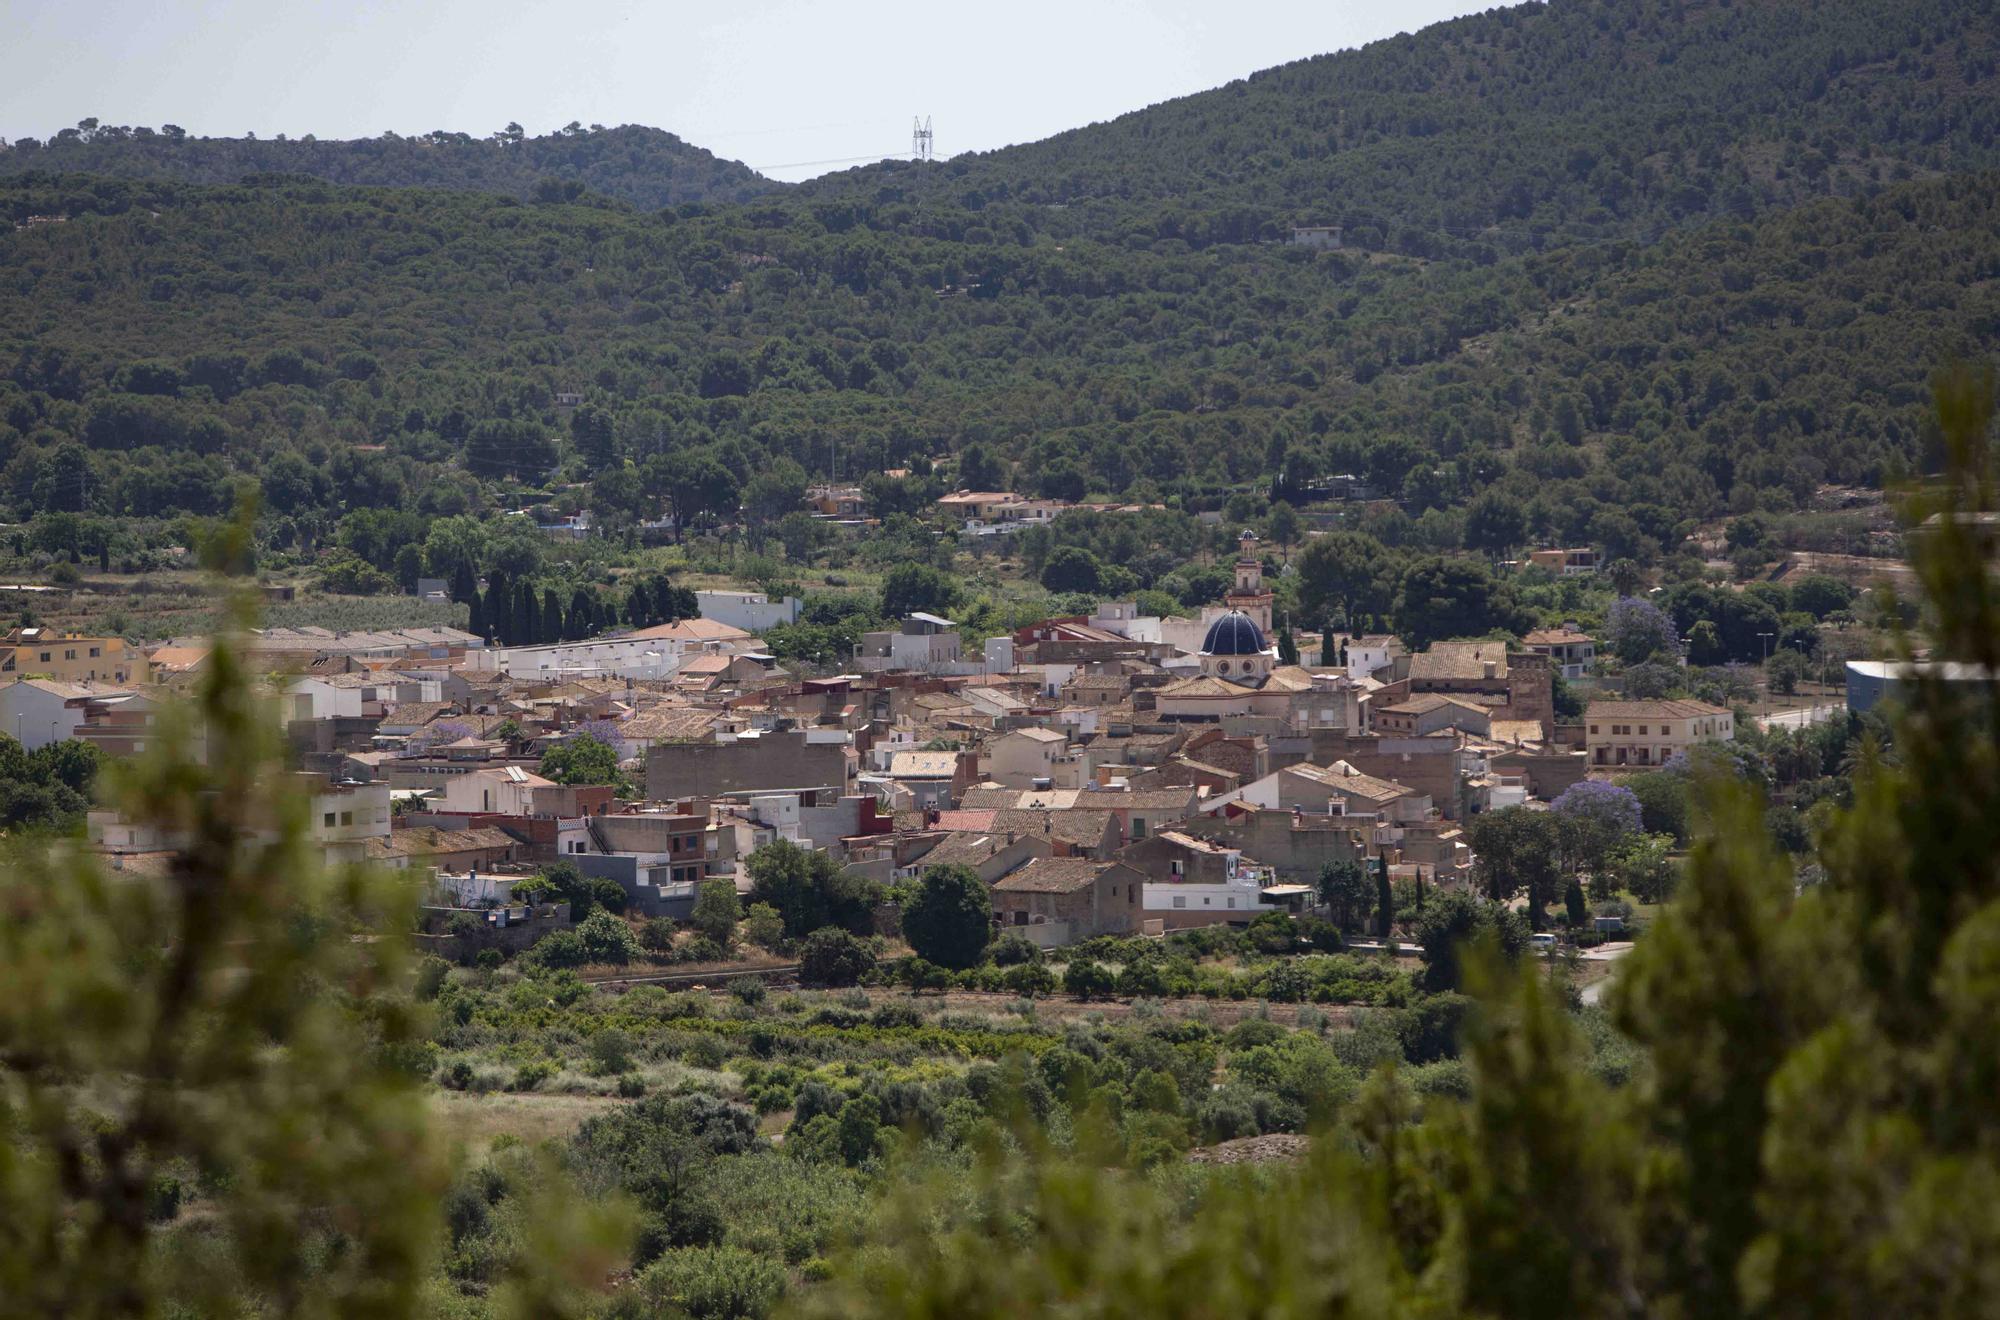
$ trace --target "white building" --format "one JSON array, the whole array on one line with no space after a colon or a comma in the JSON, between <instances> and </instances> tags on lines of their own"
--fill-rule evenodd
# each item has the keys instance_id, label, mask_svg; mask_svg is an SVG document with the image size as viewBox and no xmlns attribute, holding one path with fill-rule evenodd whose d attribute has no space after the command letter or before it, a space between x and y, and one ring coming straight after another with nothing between
<instances>
[{"instance_id":1,"label":"white building","mask_svg":"<svg viewBox=\"0 0 2000 1320\"><path fill-rule=\"evenodd\" d=\"M493 648L467 655L468 669L501 672L517 678L545 678L618 677L636 679L672 678L685 659L704 654L736 654L755 648L756 637L740 628L704 617L581 641L537 646Z\"/></svg>"},{"instance_id":2,"label":"white building","mask_svg":"<svg viewBox=\"0 0 2000 1320\"><path fill-rule=\"evenodd\" d=\"M753 633L761 633L773 627L796 623L802 606L799 598L787 596L774 603L766 593L734 591L704 590L695 593L700 606L701 617Z\"/></svg>"},{"instance_id":3,"label":"white building","mask_svg":"<svg viewBox=\"0 0 2000 1320\"><path fill-rule=\"evenodd\" d=\"M47 679L20 678L0 688L0 732L13 736L28 751L71 738L83 722L91 701L125 694L123 690Z\"/></svg>"}]
</instances>

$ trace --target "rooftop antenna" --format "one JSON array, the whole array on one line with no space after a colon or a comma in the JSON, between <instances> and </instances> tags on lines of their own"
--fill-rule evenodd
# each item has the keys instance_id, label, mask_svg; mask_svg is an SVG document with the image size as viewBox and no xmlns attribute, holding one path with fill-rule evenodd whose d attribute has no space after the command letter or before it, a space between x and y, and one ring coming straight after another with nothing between
<instances>
[{"instance_id":1,"label":"rooftop antenna","mask_svg":"<svg viewBox=\"0 0 2000 1320\"><path fill-rule=\"evenodd\" d=\"M912 155L915 160L928 163L934 159L933 131L930 116L925 116L921 120L913 119L913 136Z\"/></svg>"}]
</instances>

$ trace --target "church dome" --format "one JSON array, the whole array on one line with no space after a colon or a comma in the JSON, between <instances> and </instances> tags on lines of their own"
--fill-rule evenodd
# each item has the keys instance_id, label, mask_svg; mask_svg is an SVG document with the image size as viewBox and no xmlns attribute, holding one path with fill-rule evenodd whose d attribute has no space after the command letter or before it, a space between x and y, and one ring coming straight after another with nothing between
<instances>
[{"instance_id":1,"label":"church dome","mask_svg":"<svg viewBox=\"0 0 2000 1320\"><path fill-rule=\"evenodd\" d=\"M1263 653L1266 648L1264 636L1255 621L1241 611L1232 611L1216 619L1207 632L1202 649L1203 655L1220 656L1251 656Z\"/></svg>"}]
</instances>

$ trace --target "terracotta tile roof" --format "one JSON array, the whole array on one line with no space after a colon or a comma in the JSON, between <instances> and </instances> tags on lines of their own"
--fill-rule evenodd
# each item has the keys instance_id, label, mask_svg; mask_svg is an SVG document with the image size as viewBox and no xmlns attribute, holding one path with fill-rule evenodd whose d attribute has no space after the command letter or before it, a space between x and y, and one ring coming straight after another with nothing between
<instances>
[{"instance_id":1,"label":"terracotta tile roof","mask_svg":"<svg viewBox=\"0 0 2000 1320\"><path fill-rule=\"evenodd\" d=\"M1288 767L1280 773L1294 773L1347 795L1356 796L1380 803L1388 803L1413 794L1414 790L1393 781L1364 774L1345 761L1336 761L1331 766L1321 767L1307 762Z\"/></svg>"},{"instance_id":2,"label":"terracotta tile roof","mask_svg":"<svg viewBox=\"0 0 2000 1320\"><path fill-rule=\"evenodd\" d=\"M1076 858L1034 858L993 885L995 892L1018 893L1073 893L1089 887L1112 863Z\"/></svg>"},{"instance_id":3,"label":"terracotta tile roof","mask_svg":"<svg viewBox=\"0 0 2000 1320\"><path fill-rule=\"evenodd\" d=\"M1487 708L1478 702L1443 693L1425 693L1396 704L1379 708L1384 713L1409 714L1423 714L1447 706L1452 706L1485 713Z\"/></svg>"},{"instance_id":4,"label":"terracotta tile roof","mask_svg":"<svg viewBox=\"0 0 2000 1320\"><path fill-rule=\"evenodd\" d=\"M671 742L699 742L708 740L718 720L717 712L705 709L672 707L653 709L633 717L617 727L619 736L626 741Z\"/></svg>"},{"instance_id":5,"label":"terracotta tile roof","mask_svg":"<svg viewBox=\"0 0 2000 1320\"><path fill-rule=\"evenodd\" d=\"M1495 641L1478 642L1441 642L1410 657L1409 676L1412 680L1477 680L1486 678L1485 667L1489 662L1495 665L1494 678L1505 678L1508 672L1507 643Z\"/></svg>"},{"instance_id":6,"label":"terracotta tile roof","mask_svg":"<svg viewBox=\"0 0 2000 1320\"><path fill-rule=\"evenodd\" d=\"M1113 819L1110 812L1082 809L1060 810L1041 810L1014 808L992 811L990 828L1020 836L1039 836L1079 846L1096 846L1104 840Z\"/></svg>"},{"instance_id":7,"label":"terracotta tile roof","mask_svg":"<svg viewBox=\"0 0 2000 1320\"><path fill-rule=\"evenodd\" d=\"M387 840L372 838L366 841L366 854L369 860L384 860L396 857L423 857L470 851L518 847L518 840L496 826L461 830L449 830L436 827L415 827L394 830Z\"/></svg>"},{"instance_id":8,"label":"terracotta tile roof","mask_svg":"<svg viewBox=\"0 0 2000 1320\"><path fill-rule=\"evenodd\" d=\"M670 640L687 642L740 641L752 640L754 635L734 626L703 618L692 618L669 624L657 625L627 633L626 638L638 640Z\"/></svg>"},{"instance_id":9,"label":"terracotta tile roof","mask_svg":"<svg viewBox=\"0 0 2000 1320\"><path fill-rule=\"evenodd\" d=\"M1730 714L1729 709L1694 700L1643 700L1639 701L1592 701L1586 708L1586 719L1668 719L1699 718Z\"/></svg>"},{"instance_id":10,"label":"terracotta tile roof","mask_svg":"<svg viewBox=\"0 0 2000 1320\"><path fill-rule=\"evenodd\" d=\"M960 810L938 811L936 821L928 823L929 828L951 832L985 832L993 830L996 825L996 818L1000 813L994 810ZM922 819L924 813L915 813Z\"/></svg>"}]
</instances>

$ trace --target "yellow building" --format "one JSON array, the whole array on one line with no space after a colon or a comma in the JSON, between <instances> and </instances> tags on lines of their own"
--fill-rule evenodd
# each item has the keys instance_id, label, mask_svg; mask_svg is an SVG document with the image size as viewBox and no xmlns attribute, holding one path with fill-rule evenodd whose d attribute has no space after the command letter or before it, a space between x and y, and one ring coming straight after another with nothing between
<instances>
[{"instance_id":1,"label":"yellow building","mask_svg":"<svg viewBox=\"0 0 2000 1320\"><path fill-rule=\"evenodd\" d=\"M16 627L0 640L0 676L43 676L66 682L144 683L149 680L150 666L145 654L121 638L62 634L40 627Z\"/></svg>"}]
</instances>

